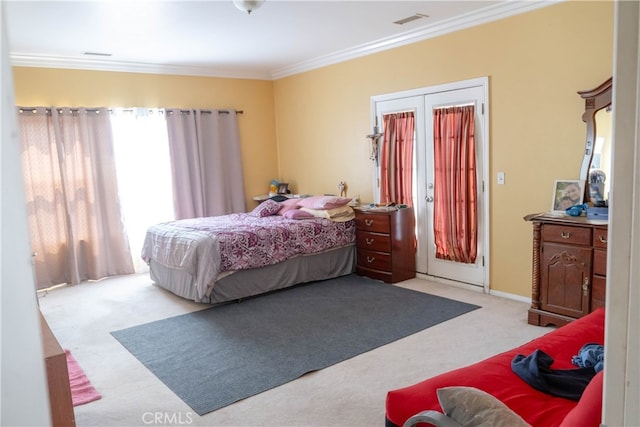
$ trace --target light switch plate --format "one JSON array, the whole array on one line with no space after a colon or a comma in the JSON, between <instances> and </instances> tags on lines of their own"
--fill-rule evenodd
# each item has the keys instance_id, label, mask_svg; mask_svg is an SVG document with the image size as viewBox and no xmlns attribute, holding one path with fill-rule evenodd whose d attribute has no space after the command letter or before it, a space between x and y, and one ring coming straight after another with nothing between
<instances>
[{"instance_id":1,"label":"light switch plate","mask_svg":"<svg viewBox=\"0 0 640 427\"><path fill-rule=\"evenodd\" d=\"M500 185L504 185L505 183L505 173L503 172L498 172L497 175L497 184Z\"/></svg>"}]
</instances>

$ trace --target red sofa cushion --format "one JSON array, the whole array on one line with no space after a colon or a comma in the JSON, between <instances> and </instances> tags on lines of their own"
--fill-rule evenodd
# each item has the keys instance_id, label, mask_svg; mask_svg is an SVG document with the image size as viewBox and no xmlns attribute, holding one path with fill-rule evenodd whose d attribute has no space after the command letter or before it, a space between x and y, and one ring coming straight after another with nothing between
<instances>
[{"instance_id":1,"label":"red sofa cushion","mask_svg":"<svg viewBox=\"0 0 640 427\"><path fill-rule=\"evenodd\" d=\"M553 396L533 389L511 370L511 360L518 354L528 355L538 348L554 358L553 369L576 369L571 360L583 345L589 343L604 344L604 309L600 309L514 349L496 355L472 365L447 372L410 386L388 392L386 403L386 419L399 427L411 416L424 410L433 410L442 411L437 399L436 390L441 387L456 386L467 386L481 389L499 399L531 425L548 427L559 426L567 415L579 402ZM595 426L599 424L600 416L598 415Z\"/></svg>"},{"instance_id":2,"label":"red sofa cushion","mask_svg":"<svg viewBox=\"0 0 640 427\"><path fill-rule=\"evenodd\" d=\"M590 382L577 405L572 409L562 421L560 427L599 427L601 422L602 408L603 378L605 371L600 371Z\"/></svg>"}]
</instances>

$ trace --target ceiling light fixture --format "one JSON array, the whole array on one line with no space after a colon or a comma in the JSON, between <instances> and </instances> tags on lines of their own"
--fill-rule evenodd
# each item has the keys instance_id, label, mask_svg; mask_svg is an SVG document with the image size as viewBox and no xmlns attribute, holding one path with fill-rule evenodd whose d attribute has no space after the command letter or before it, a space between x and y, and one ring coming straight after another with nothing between
<instances>
[{"instance_id":1,"label":"ceiling light fixture","mask_svg":"<svg viewBox=\"0 0 640 427\"><path fill-rule=\"evenodd\" d=\"M265 0L233 0L233 4L240 10L247 13L247 14L251 14L252 11L257 9L261 7Z\"/></svg>"}]
</instances>

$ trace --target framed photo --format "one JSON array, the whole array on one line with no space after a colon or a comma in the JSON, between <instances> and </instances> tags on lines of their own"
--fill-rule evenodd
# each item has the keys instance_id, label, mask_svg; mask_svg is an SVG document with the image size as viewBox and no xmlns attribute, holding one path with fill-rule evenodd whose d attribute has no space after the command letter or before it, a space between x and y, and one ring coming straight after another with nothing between
<instances>
[{"instance_id":1,"label":"framed photo","mask_svg":"<svg viewBox=\"0 0 640 427\"><path fill-rule=\"evenodd\" d=\"M286 194L289 192L288 187L288 183L279 183L277 193L280 194Z\"/></svg>"},{"instance_id":2,"label":"framed photo","mask_svg":"<svg viewBox=\"0 0 640 427\"><path fill-rule=\"evenodd\" d=\"M552 202L552 211L564 211L568 208L583 203L584 191L584 181L578 180L556 180L555 183Z\"/></svg>"}]
</instances>

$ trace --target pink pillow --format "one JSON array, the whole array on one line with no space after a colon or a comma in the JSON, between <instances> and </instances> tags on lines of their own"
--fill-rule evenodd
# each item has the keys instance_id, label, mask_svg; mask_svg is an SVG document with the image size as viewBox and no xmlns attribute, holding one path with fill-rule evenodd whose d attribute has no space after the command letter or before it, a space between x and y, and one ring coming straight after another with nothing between
<instances>
[{"instance_id":1,"label":"pink pillow","mask_svg":"<svg viewBox=\"0 0 640 427\"><path fill-rule=\"evenodd\" d=\"M299 199L290 198L281 202L280 203L280 208L278 212L277 211L277 215L284 215L287 211L291 210L296 209L298 208L297 204Z\"/></svg>"},{"instance_id":2,"label":"pink pillow","mask_svg":"<svg viewBox=\"0 0 640 427\"><path fill-rule=\"evenodd\" d=\"M314 196L300 199L297 206L313 209L332 209L347 205L351 200L350 198L346 198L335 196Z\"/></svg>"},{"instance_id":3,"label":"pink pillow","mask_svg":"<svg viewBox=\"0 0 640 427\"><path fill-rule=\"evenodd\" d=\"M602 408L603 386L603 379L604 371L600 371L594 376L585 389L580 399L577 404L565 417L559 427L572 427L576 426L585 427L597 427L601 425Z\"/></svg>"},{"instance_id":4,"label":"pink pillow","mask_svg":"<svg viewBox=\"0 0 640 427\"><path fill-rule=\"evenodd\" d=\"M281 207L279 203L272 200L268 199L263 202L253 209L249 214L250 215L258 217L263 217L270 216L275 214L279 211Z\"/></svg>"},{"instance_id":5,"label":"pink pillow","mask_svg":"<svg viewBox=\"0 0 640 427\"><path fill-rule=\"evenodd\" d=\"M308 212L298 209L294 209L288 211L284 213L283 217L285 218L292 219L304 219L315 218L314 215Z\"/></svg>"}]
</instances>

